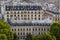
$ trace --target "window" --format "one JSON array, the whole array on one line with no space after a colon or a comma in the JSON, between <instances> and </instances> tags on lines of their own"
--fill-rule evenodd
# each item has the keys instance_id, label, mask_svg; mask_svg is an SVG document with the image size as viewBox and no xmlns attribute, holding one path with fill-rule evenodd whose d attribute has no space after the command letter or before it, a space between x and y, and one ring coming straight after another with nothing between
<instances>
[{"instance_id":1,"label":"window","mask_svg":"<svg viewBox=\"0 0 60 40\"><path fill-rule=\"evenodd\" d=\"M9 15L6 16L9 17Z\"/></svg>"},{"instance_id":2,"label":"window","mask_svg":"<svg viewBox=\"0 0 60 40\"><path fill-rule=\"evenodd\" d=\"M36 15L35 16L36 18Z\"/></svg>"},{"instance_id":3,"label":"window","mask_svg":"<svg viewBox=\"0 0 60 40\"><path fill-rule=\"evenodd\" d=\"M23 13L22 11L21 14Z\"/></svg>"},{"instance_id":4,"label":"window","mask_svg":"<svg viewBox=\"0 0 60 40\"><path fill-rule=\"evenodd\" d=\"M22 27L21 30L22 32Z\"/></svg>"},{"instance_id":5,"label":"window","mask_svg":"<svg viewBox=\"0 0 60 40\"><path fill-rule=\"evenodd\" d=\"M19 14L19 11L18 12Z\"/></svg>"},{"instance_id":6,"label":"window","mask_svg":"<svg viewBox=\"0 0 60 40\"><path fill-rule=\"evenodd\" d=\"M12 30L13 32L13 29Z\"/></svg>"},{"instance_id":7,"label":"window","mask_svg":"<svg viewBox=\"0 0 60 40\"><path fill-rule=\"evenodd\" d=\"M38 15L39 17L41 16L39 15Z\"/></svg>"},{"instance_id":8,"label":"window","mask_svg":"<svg viewBox=\"0 0 60 40\"><path fill-rule=\"evenodd\" d=\"M28 16L29 18L29 15Z\"/></svg>"},{"instance_id":9,"label":"window","mask_svg":"<svg viewBox=\"0 0 60 40\"><path fill-rule=\"evenodd\" d=\"M34 30L37 31L37 28Z\"/></svg>"},{"instance_id":10,"label":"window","mask_svg":"<svg viewBox=\"0 0 60 40\"><path fill-rule=\"evenodd\" d=\"M23 15L20 16L23 17Z\"/></svg>"},{"instance_id":11,"label":"window","mask_svg":"<svg viewBox=\"0 0 60 40\"><path fill-rule=\"evenodd\" d=\"M29 31L31 31L31 28L29 28Z\"/></svg>"},{"instance_id":12,"label":"window","mask_svg":"<svg viewBox=\"0 0 60 40\"><path fill-rule=\"evenodd\" d=\"M16 12L13 13L16 14Z\"/></svg>"},{"instance_id":13,"label":"window","mask_svg":"<svg viewBox=\"0 0 60 40\"><path fill-rule=\"evenodd\" d=\"M24 17L27 17L27 15L24 15Z\"/></svg>"},{"instance_id":14,"label":"window","mask_svg":"<svg viewBox=\"0 0 60 40\"><path fill-rule=\"evenodd\" d=\"M30 16L33 17L33 15Z\"/></svg>"},{"instance_id":15,"label":"window","mask_svg":"<svg viewBox=\"0 0 60 40\"><path fill-rule=\"evenodd\" d=\"M19 32L19 29L18 30Z\"/></svg>"},{"instance_id":16,"label":"window","mask_svg":"<svg viewBox=\"0 0 60 40\"><path fill-rule=\"evenodd\" d=\"M29 10L28 13L30 13Z\"/></svg>"},{"instance_id":17,"label":"window","mask_svg":"<svg viewBox=\"0 0 60 40\"><path fill-rule=\"evenodd\" d=\"M21 34L22 36L22 31Z\"/></svg>"},{"instance_id":18,"label":"window","mask_svg":"<svg viewBox=\"0 0 60 40\"><path fill-rule=\"evenodd\" d=\"M40 18L37 19L40 20Z\"/></svg>"},{"instance_id":19,"label":"window","mask_svg":"<svg viewBox=\"0 0 60 40\"><path fill-rule=\"evenodd\" d=\"M18 34L19 36L19 31Z\"/></svg>"},{"instance_id":20,"label":"window","mask_svg":"<svg viewBox=\"0 0 60 40\"><path fill-rule=\"evenodd\" d=\"M15 29L14 29L15 31L17 30Z\"/></svg>"},{"instance_id":21,"label":"window","mask_svg":"<svg viewBox=\"0 0 60 40\"><path fill-rule=\"evenodd\" d=\"M18 16L19 18L19 15Z\"/></svg>"},{"instance_id":22,"label":"window","mask_svg":"<svg viewBox=\"0 0 60 40\"><path fill-rule=\"evenodd\" d=\"M27 18L24 18L24 20L27 20Z\"/></svg>"},{"instance_id":23,"label":"window","mask_svg":"<svg viewBox=\"0 0 60 40\"><path fill-rule=\"evenodd\" d=\"M40 12L39 13L40 15Z\"/></svg>"},{"instance_id":24,"label":"window","mask_svg":"<svg viewBox=\"0 0 60 40\"><path fill-rule=\"evenodd\" d=\"M32 11L31 13L33 13Z\"/></svg>"},{"instance_id":25,"label":"window","mask_svg":"<svg viewBox=\"0 0 60 40\"><path fill-rule=\"evenodd\" d=\"M27 30L28 32L28 27Z\"/></svg>"},{"instance_id":26,"label":"window","mask_svg":"<svg viewBox=\"0 0 60 40\"><path fill-rule=\"evenodd\" d=\"M9 14L9 12L6 13Z\"/></svg>"},{"instance_id":27,"label":"window","mask_svg":"<svg viewBox=\"0 0 60 40\"><path fill-rule=\"evenodd\" d=\"M43 28L41 28L41 31L43 31Z\"/></svg>"},{"instance_id":28,"label":"window","mask_svg":"<svg viewBox=\"0 0 60 40\"><path fill-rule=\"evenodd\" d=\"M10 17L13 17L13 15L10 15Z\"/></svg>"},{"instance_id":29,"label":"window","mask_svg":"<svg viewBox=\"0 0 60 40\"><path fill-rule=\"evenodd\" d=\"M40 32L40 27L39 30Z\"/></svg>"},{"instance_id":30,"label":"window","mask_svg":"<svg viewBox=\"0 0 60 40\"><path fill-rule=\"evenodd\" d=\"M34 32L34 27L33 30Z\"/></svg>"},{"instance_id":31,"label":"window","mask_svg":"<svg viewBox=\"0 0 60 40\"><path fill-rule=\"evenodd\" d=\"M23 32L23 35L25 35L25 32Z\"/></svg>"},{"instance_id":32,"label":"window","mask_svg":"<svg viewBox=\"0 0 60 40\"><path fill-rule=\"evenodd\" d=\"M37 13L36 11L35 13Z\"/></svg>"}]
</instances>

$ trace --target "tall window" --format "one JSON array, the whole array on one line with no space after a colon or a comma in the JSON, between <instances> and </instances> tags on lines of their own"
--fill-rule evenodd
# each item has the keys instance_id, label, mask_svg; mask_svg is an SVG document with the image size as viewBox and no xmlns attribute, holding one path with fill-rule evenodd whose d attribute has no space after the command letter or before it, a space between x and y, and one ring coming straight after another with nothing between
<instances>
[{"instance_id":1,"label":"tall window","mask_svg":"<svg viewBox=\"0 0 60 40\"><path fill-rule=\"evenodd\" d=\"M22 32L22 27L21 30Z\"/></svg>"},{"instance_id":2,"label":"tall window","mask_svg":"<svg viewBox=\"0 0 60 40\"><path fill-rule=\"evenodd\" d=\"M40 32L40 27L39 30Z\"/></svg>"},{"instance_id":3,"label":"tall window","mask_svg":"<svg viewBox=\"0 0 60 40\"><path fill-rule=\"evenodd\" d=\"M9 15L6 16L9 17Z\"/></svg>"},{"instance_id":4,"label":"tall window","mask_svg":"<svg viewBox=\"0 0 60 40\"><path fill-rule=\"evenodd\" d=\"M9 12L6 13L9 14Z\"/></svg>"},{"instance_id":5,"label":"tall window","mask_svg":"<svg viewBox=\"0 0 60 40\"><path fill-rule=\"evenodd\" d=\"M19 27L18 30L19 32Z\"/></svg>"},{"instance_id":6,"label":"tall window","mask_svg":"<svg viewBox=\"0 0 60 40\"><path fill-rule=\"evenodd\" d=\"M23 31L25 31L25 28L23 28Z\"/></svg>"},{"instance_id":7,"label":"tall window","mask_svg":"<svg viewBox=\"0 0 60 40\"><path fill-rule=\"evenodd\" d=\"M29 28L29 31L31 31L31 28Z\"/></svg>"},{"instance_id":8,"label":"tall window","mask_svg":"<svg viewBox=\"0 0 60 40\"><path fill-rule=\"evenodd\" d=\"M15 31L17 30L15 29L14 29Z\"/></svg>"},{"instance_id":9,"label":"tall window","mask_svg":"<svg viewBox=\"0 0 60 40\"><path fill-rule=\"evenodd\" d=\"M18 34L19 36L19 31Z\"/></svg>"},{"instance_id":10,"label":"tall window","mask_svg":"<svg viewBox=\"0 0 60 40\"><path fill-rule=\"evenodd\" d=\"M13 13L16 14L16 12Z\"/></svg>"},{"instance_id":11,"label":"tall window","mask_svg":"<svg viewBox=\"0 0 60 40\"><path fill-rule=\"evenodd\" d=\"M37 31L37 28L35 28L35 31Z\"/></svg>"},{"instance_id":12,"label":"tall window","mask_svg":"<svg viewBox=\"0 0 60 40\"><path fill-rule=\"evenodd\" d=\"M28 32L28 27L27 30Z\"/></svg>"},{"instance_id":13,"label":"tall window","mask_svg":"<svg viewBox=\"0 0 60 40\"><path fill-rule=\"evenodd\" d=\"M23 32L23 35L25 35L25 32Z\"/></svg>"},{"instance_id":14,"label":"tall window","mask_svg":"<svg viewBox=\"0 0 60 40\"><path fill-rule=\"evenodd\" d=\"M10 15L10 17L13 17L13 15Z\"/></svg>"}]
</instances>

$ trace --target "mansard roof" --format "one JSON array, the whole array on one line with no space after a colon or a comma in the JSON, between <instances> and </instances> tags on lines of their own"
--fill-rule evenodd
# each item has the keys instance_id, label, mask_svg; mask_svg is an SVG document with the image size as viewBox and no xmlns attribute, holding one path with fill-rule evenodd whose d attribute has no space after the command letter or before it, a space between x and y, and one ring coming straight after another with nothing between
<instances>
[{"instance_id":1,"label":"mansard roof","mask_svg":"<svg viewBox=\"0 0 60 40\"><path fill-rule=\"evenodd\" d=\"M12 22L8 20L7 22L8 22L10 26L50 26L52 24L50 23L31 23L33 22L25 23L27 22L17 23L18 22L12 23Z\"/></svg>"},{"instance_id":2,"label":"mansard roof","mask_svg":"<svg viewBox=\"0 0 60 40\"><path fill-rule=\"evenodd\" d=\"M52 24L48 23L8 23L12 26L50 26Z\"/></svg>"},{"instance_id":3,"label":"mansard roof","mask_svg":"<svg viewBox=\"0 0 60 40\"><path fill-rule=\"evenodd\" d=\"M57 15L60 15L59 9L58 11L56 11L46 10L47 11Z\"/></svg>"},{"instance_id":4,"label":"mansard roof","mask_svg":"<svg viewBox=\"0 0 60 40\"><path fill-rule=\"evenodd\" d=\"M14 5L16 6L10 5L11 6L7 5L5 7L6 11L11 11L11 10L15 11L22 10L41 10L43 8L41 6L37 5Z\"/></svg>"}]
</instances>

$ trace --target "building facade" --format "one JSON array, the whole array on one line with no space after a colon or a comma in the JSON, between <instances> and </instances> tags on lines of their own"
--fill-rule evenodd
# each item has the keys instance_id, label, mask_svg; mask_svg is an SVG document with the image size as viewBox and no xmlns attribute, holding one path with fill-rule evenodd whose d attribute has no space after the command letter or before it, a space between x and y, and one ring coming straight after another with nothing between
<instances>
[{"instance_id":1,"label":"building facade","mask_svg":"<svg viewBox=\"0 0 60 40\"><path fill-rule=\"evenodd\" d=\"M21 4L19 5L7 5L5 6L4 17L5 21L9 23L13 32L17 34L15 35L17 35L19 40L25 40L27 34L29 34L29 33L33 35L41 34L45 34L44 33L49 31L50 26L52 22L58 21L58 17L54 12L46 11L48 10L43 10L41 6L40 5L32 4L33 5L29 4Z\"/></svg>"},{"instance_id":2,"label":"building facade","mask_svg":"<svg viewBox=\"0 0 60 40\"><path fill-rule=\"evenodd\" d=\"M50 24L44 24L46 25L42 24L44 25L41 25L37 26L39 25L35 26L37 25L29 26L14 26L10 27L12 28L12 32L13 30L15 34L16 32L16 36L17 35L19 40L25 40L27 34L37 35L40 34L38 35L43 34L46 32L48 32L50 27L49 28Z\"/></svg>"}]
</instances>

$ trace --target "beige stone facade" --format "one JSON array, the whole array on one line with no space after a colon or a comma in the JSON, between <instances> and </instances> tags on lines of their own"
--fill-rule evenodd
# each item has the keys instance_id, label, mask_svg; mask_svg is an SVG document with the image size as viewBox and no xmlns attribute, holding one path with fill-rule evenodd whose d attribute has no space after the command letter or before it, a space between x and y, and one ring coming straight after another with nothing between
<instances>
[{"instance_id":1,"label":"beige stone facade","mask_svg":"<svg viewBox=\"0 0 60 40\"><path fill-rule=\"evenodd\" d=\"M25 11L24 9L23 11L5 11L5 14L4 13L5 21L7 21L7 19L9 19L12 20L13 23L15 21L15 22L31 22L32 20L44 20L45 19L53 20L54 21L56 20L56 15L52 13L46 11L46 12L42 10L37 10L37 11ZM13 21L14 20L14 21Z\"/></svg>"},{"instance_id":2,"label":"beige stone facade","mask_svg":"<svg viewBox=\"0 0 60 40\"><path fill-rule=\"evenodd\" d=\"M27 37L25 36L30 33L30 34L35 35L40 34L38 35L43 34L46 32L48 32L50 27L48 26L14 26L12 27L11 28L13 32L14 30L14 34L15 32L17 36L18 34L18 39L23 40Z\"/></svg>"},{"instance_id":3,"label":"beige stone facade","mask_svg":"<svg viewBox=\"0 0 60 40\"><path fill-rule=\"evenodd\" d=\"M17 35L19 40L24 40L26 38L26 35L29 33L33 35L37 35L37 34L44 34L44 33L49 31L49 28L50 28L50 24L48 24L48 22L49 20L52 20L52 22L54 22L60 20L59 18L60 18L60 15L59 16L51 12L45 11L45 10L19 10L19 11L17 10L18 11L10 10L10 11L7 11L5 10L5 12L4 12L4 18L6 22L8 21L8 18L12 23L27 23L26 25L24 24L21 25L21 24L18 25L18 24L14 24L14 25L12 24L11 25L13 25L13 26L11 26L11 28L13 32L16 33L17 36ZM31 23L32 21L38 21L38 22L43 20L46 20L47 21L47 24L45 24L46 22L44 24L40 22L39 24L32 24L32 25L30 25L28 23ZM47 20L48 18L49 20ZM34 22L37 23L37 22ZM41 23L41 24L40 23ZM27 24L28 24L28 25ZM25 26L24 25L25 25ZM27 25L27 26L26 26Z\"/></svg>"},{"instance_id":4,"label":"beige stone facade","mask_svg":"<svg viewBox=\"0 0 60 40\"><path fill-rule=\"evenodd\" d=\"M24 22L28 23L32 21L33 20L40 20L49 19L55 21L55 16L57 16L52 13L45 11L41 10L33 11L27 11L23 10L25 11L5 11L5 21L7 21L8 17L13 23L16 22ZM45 25L47 26L42 25L44 26L13 26L11 27L12 31L16 33L17 36L18 34L18 39L20 40L24 40L25 39L27 34L30 33L33 35L42 34L49 31L50 26Z\"/></svg>"}]
</instances>

